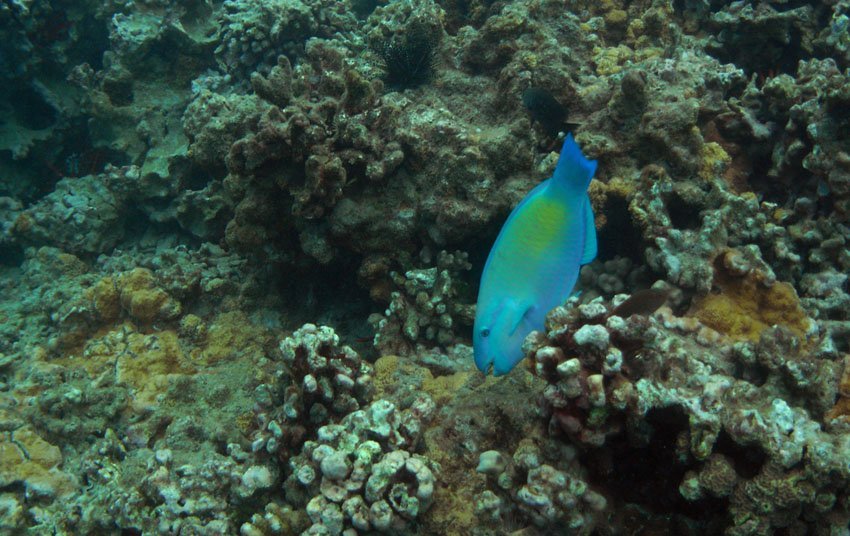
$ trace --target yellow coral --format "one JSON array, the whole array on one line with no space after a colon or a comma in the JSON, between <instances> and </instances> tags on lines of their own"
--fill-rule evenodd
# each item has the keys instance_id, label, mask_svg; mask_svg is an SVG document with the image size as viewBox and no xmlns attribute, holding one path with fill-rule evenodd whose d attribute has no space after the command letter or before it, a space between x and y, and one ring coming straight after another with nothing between
<instances>
[{"instance_id":1,"label":"yellow coral","mask_svg":"<svg viewBox=\"0 0 850 536\"><path fill-rule=\"evenodd\" d=\"M621 71L624 63L632 59L633 53L632 49L624 45L620 45L616 47L599 48L594 51L594 61L596 65L596 73L601 76L605 76L615 74Z\"/></svg>"},{"instance_id":2,"label":"yellow coral","mask_svg":"<svg viewBox=\"0 0 850 536\"><path fill-rule=\"evenodd\" d=\"M181 309L180 303L163 290L157 286L152 272L144 268L137 268L121 275L118 279L118 286L120 294L120 303L133 319L143 323L149 324L157 320L169 320L179 316Z\"/></svg>"},{"instance_id":3,"label":"yellow coral","mask_svg":"<svg viewBox=\"0 0 850 536\"><path fill-rule=\"evenodd\" d=\"M626 11L621 9L612 9L605 14L604 19L607 25L612 26L618 26L622 25L627 21L628 15Z\"/></svg>"},{"instance_id":4,"label":"yellow coral","mask_svg":"<svg viewBox=\"0 0 850 536\"><path fill-rule=\"evenodd\" d=\"M720 292L706 296L696 301L691 314L708 326L735 339L758 341L763 331L774 325L781 325L790 329L802 340L808 330L810 321L801 306L794 288L789 283L777 282L769 286L762 282L757 273L751 273L744 277L733 277L719 270L714 283L719 287Z\"/></svg>"},{"instance_id":5,"label":"yellow coral","mask_svg":"<svg viewBox=\"0 0 850 536\"><path fill-rule=\"evenodd\" d=\"M268 338L267 332L260 327L252 324L244 313L240 311L231 311L220 314L206 329L205 346L195 350L191 353L192 361L203 365L210 365L234 357L248 353L258 355L262 354L264 341Z\"/></svg>"},{"instance_id":6,"label":"yellow coral","mask_svg":"<svg viewBox=\"0 0 850 536\"><path fill-rule=\"evenodd\" d=\"M387 391L388 386L392 383L392 378L394 371L399 367L399 356L387 355L379 358L374 364L374 374L373 383L375 390L375 399L381 399Z\"/></svg>"},{"instance_id":7,"label":"yellow coral","mask_svg":"<svg viewBox=\"0 0 850 536\"><path fill-rule=\"evenodd\" d=\"M374 373L373 384L375 388L375 398L377 399L385 397L403 386L413 389L422 385L424 379L431 379L432 375L430 371L398 356L390 355L379 358L374 364ZM398 377L405 378L404 382L399 382Z\"/></svg>"},{"instance_id":8,"label":"yellow coral","mask_svg":"<svg viewBox=\"0 0 850 536\"><path fill-rule=\"evenodd\" d=\"M450 402L459 389L468 381L471 374L470 372L457 372L457 373L445 376L431 377L426 377L423 382L423 390L428 393L437 405L441 406Z\"/></svg>"},{"instance_id":9,"label":"yellow coral","mask_svg":"<svg viewBox=\"0 0 850 536\"><path fill-rule=\"evenodd\" d=\"M374 373L373 384L375 388L375 398L382 398L403 383L409 385L417 384L421 386L421 390L427 393L439 406L449 402L470 377L470 372L460 372L450 375L434 377L430 370L426 368L394 355L388 355L380 357L374 364ZM398 382L398 376L406 377L405 382ZM417 378L415 382L409 382L411 377Z\"/></svg>"},{"instance_id":10,"label":"yellow coral","mask_svg":"<svg viewBox=\"0 0 850 536\"><path fill-rule=\"evenodd\" d=\"M423 523L428 534L442 534L448 536L465 536L472 533L473 529L479 526L479 522L475 514L473 497L484 488L482 475L474 474L467 474L470 470L456 472L463 475L463 480L455 485L443 486L436 489L434 503L427 513ZM473 485L472 481L476 481L477 485ZM444 476L447 471L443 471Z\"/></svg>"},{"instance_id":11,"label":"yellow coral","mask_svg":"<svg viewBox=\"0 0 850 536\"><path fill-rule=\"evenodd\" d=\"M0 485L5 487L15 483L23 483L26 487L38 490L36 494L48 493L62 496L70 493L76 488L72 477L57 469L63 460L60 449L41 438L30 425L0 435Z\"/></svg>"},{"instance_id":12,"label":"yellow coral","mask_svg":"<svg viewBox=\"0 0 850 536\"><path fill-rule=\"evenodd\" d=\"M602 229L607 223L606 211L604 209L608 201L611 196L625 199L629 199L634 190L634 185L631 184L619 177L614 177L606 183L596 180L592 181L588 189L588 195L594 210L595 218L595 222L597 229Z\"/></svg>"},{"instance_id":13,"label":"yellow coral","mask_svg":"<svg viewBox=\"0 0 850 536\"><path fill-rule=\"evenodd\" d=\"M86 290L86 297L92 304L99 318L104 321L114 321L119 317L121 310L121 305L118 292L115 281L112 277L105 277L99 281L93 286Z\"/></svg>"},{"instance_id":14,"label":"yellow coral","mask_svg":"<svg viewBox=\"0 0 850 536\"><path fill-rule=\"evenodd\" d=\"M731 158L721 145L715 142L707 142L701 147L700 154L700 167L698 173L699 177L704 180L709 180L722 176L726 168L731 161Z\"/></svg>"},{"instance_id":15,"label":"yellow coral","mask_svg":"<svg viewBox=\"0 0 850 536\"><path fill-rule=\"evenodd\" d=\"M634 41L638 38L642 36L645 30L645 22L641 19L636 19L631 21L627 28L626 35L628 41Z\"/></svg>"},{"instance_id":16,"label":"yellow coral","mask_svg":"<svg viewBox=\"0 0 850 536\"><path fill-rule=\"evenodd\" d=\"M661 47L651 46L649 38L643 37L636 42L636 47L638 47L635 51L633 61L640 62L654 58L658 58L664 56L665 50Z\"/></svg>"},{"instance_id":17,"label":"yellow coral","mask_svg":"<svg viewBox=\"0 0 850 536\"><path fill-rule=\"evenodd\" d=\"M174 375L191 373L195 370L182 349L176 332L169 330L146 334L135 330L129 323L121 325L98 338L90 340L85 347L83 365L93 378L114 366L117 381L131 388L133 395L133 405L138 408L150 407L156 403L157 395L164 393L168 386L168 379Z\"/></svg>"}]
</instances>

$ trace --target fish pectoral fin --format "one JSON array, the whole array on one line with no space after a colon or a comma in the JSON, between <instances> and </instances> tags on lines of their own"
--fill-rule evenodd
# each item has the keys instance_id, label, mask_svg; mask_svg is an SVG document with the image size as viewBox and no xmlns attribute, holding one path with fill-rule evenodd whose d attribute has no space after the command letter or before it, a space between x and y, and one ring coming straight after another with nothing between
<instances>
[{"instance_id":1,"label":"fish pectoral fin","mask_svg":"<svg viewBox=\"0 0 850 536\"><path fill-rule=\"evenodd\" d=\"M581 266L587 264L593 261L597 255L597 240L595 224L595 219L589 197L585 194L584 204L582 209L584 213L585 223L585 233L584 248L580 262Z\"/></svg>"},{"instance_id":2,"label":"fish pectoral fin","mask_svg":"<svg viewBox=\"0 0 850 536\"><path fill-rule=\"evenodd\" d=\"M522 314L517 316L516 321L512 327L509 333L510 336L513 336L520 327L524 327L530 329L530 321L529 323L530 313L534 310L535 306L533 305L524 305L517 308L518 311L522 311Z\"/></svg>"}]
</instances>

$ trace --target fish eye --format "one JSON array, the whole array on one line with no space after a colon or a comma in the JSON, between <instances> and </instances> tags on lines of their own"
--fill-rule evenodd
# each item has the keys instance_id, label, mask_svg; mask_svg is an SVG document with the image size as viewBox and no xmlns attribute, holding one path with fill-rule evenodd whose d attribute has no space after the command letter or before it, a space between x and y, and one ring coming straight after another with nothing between
<instances>
[{"instance_id":1,"label":"fish eye","mask_svg":"<svg viewBox=\"0 0 850 536\"><path fill-rule=\"evenodd\" d=\"M490 329L488 328L483 328L482 330L481 328L480 335L483 337L488 337L490 334Z\"/></svg>"}]
</instances>

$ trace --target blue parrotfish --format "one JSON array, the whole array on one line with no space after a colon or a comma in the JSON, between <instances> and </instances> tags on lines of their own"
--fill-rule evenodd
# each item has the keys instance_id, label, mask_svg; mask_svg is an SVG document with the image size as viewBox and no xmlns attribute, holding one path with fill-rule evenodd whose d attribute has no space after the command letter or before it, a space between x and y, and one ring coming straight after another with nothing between
<instances>
[{"instance_id":1,"label":"blue parrotfish","mask_svg":"<svg viewBox=\"0 0 850 536\"><path fill-rule=\"evenodd\" d=\"M523 358L522 343L531 330L543 330L545 316L551 309L564 303L572 292L578 277L581 265L591 262L597 255L597 244L593 213L587 190L597 166L597 162L586 158L572 136L568 135L564 142L556 168L552 176L534 188L510 213L490 252L481 277L473 335L475 365L486 374L492 369L496 377L508 373Z\"/></svg>"}]
</instances>

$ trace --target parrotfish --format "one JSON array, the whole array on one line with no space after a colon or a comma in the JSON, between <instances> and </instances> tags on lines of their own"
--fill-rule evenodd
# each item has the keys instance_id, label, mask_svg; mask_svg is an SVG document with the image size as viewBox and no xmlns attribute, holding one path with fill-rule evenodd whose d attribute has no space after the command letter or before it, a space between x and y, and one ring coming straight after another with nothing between
<instances>
[{"instance_id":1,"label":"parrotfish","mask_svg":"<svg viewBox=\"0 0 850 536\"><path fill-rule=\"evenodd\" d=\"M591 262L596 257L597 245L594 218L587 190L597 166L597 162L586 158L572 136L568 135L565 140L553 175L533 189L512 211L502 228L490 252L481 277L473 335L475 365L486 374L492 369L495 376L507 374L523 358L522 343L530 331L543 329L546 314L554 307L563 304L573 291L581 265Z\"/></svg>"}]
</instances>

